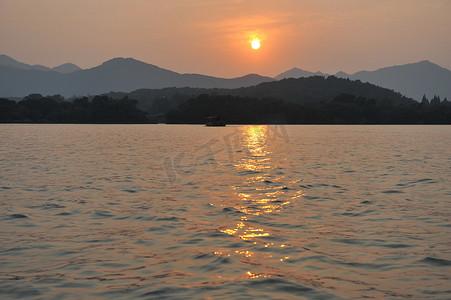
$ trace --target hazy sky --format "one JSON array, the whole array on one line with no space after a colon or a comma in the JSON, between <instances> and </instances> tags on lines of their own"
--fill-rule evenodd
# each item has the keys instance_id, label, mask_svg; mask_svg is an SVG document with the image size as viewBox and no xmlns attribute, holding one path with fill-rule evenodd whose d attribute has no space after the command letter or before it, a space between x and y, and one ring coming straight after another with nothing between
<instances>
[{"instance_id":1,"label":"hazy sky","mask_svg":"<svg viewBox=\"0 0 451 300\"><path fill-rule=\"evenodd\" d=\"M333 73L341 70L351 73L362 69L371 70L385 66L415 62L426 59L451 70L451 0L106 0L0 0L0 54L5 54L25 63L46 65L51 67L71 61L83 68L89 68L115 57L131 57L182 73L198 73L226 77L233 77L251 73L273 76L293 67L314 71ZM258 50L250 48L250 40L254 35L260 39L262 47Z\"/></svg>"}]
</instances>

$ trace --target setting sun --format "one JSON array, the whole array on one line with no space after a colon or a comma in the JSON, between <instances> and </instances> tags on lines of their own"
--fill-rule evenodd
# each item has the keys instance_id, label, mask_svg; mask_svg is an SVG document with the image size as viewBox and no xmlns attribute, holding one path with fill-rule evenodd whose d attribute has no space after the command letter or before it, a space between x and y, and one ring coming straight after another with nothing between
<instances>
[{"instance_id":1,"label":"setting sun","mask_svg":"<svg viewBox=\"0 0 451 300\"><path fill-rule=\"evenodd\" d=\"M260 48L260 41L258 39L254 39L251 44L252 48L256 50Z\"/></svg>"}]
</instances>

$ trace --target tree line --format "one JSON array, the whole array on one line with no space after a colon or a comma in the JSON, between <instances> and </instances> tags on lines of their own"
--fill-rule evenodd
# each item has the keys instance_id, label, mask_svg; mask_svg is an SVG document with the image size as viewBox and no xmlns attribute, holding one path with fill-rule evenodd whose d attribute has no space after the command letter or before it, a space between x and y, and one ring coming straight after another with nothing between
<instances>
[{"instance_id":1,"label":"tree line","mask_svg":"<svg viewBox=\"0 0 451 300\"><path fill-rule=\"evenodd\" d=\"M62 96L58 95L45 97L39 94L31 94L18 102L0 98L0 122L5 123L15 122L19 123L144 123L148 122L146 113L137 107L137 101L126 98L119 99L114 99L104 95L96 96L91 100L86 97L77 98L67 102Z\"/></svg>"},{"instance_id":2,"label":"tree line","mask_svg":"<svg viewBox=\"0 0 451 300\"><path fill-rule=\"evenodd\" d=\"M192 98L169 110L166 114L167 123L175 123L198 124L204 123L206 115L217 115L230 124L451 124L451 104L447 101L436 102L431 104L430 102L402 104L390 99L377 100L372 98L360 97L350 94L341 94L335 97L332 101L324 103L295 103L269 98L244 97L227 95L213 95L203 94L196 98Z\"/></svg>"},{"instance_id":3,"label":"tree line","mask_svg":"<svg viewBox=\"0 0 451 300\"><path fill-rule=\"evenodd\" d=\"M436 95L430 101L424 96L421 103L414 101L401 102L397 99L386 98L380 99L358 96L348 93L341 93L330 101L309 103L285 101L271 97L254 97L230 95L204 94L193 96L184 101L182 97L171 99L163 99L153 101L153 107L159 106L157 111L166 112L157 116L149 114L142 110L137 101L125 97L115 99L107 95L101 95L90 98L84 97L67 100L58 95L45 97L39 94L31 94L18 102L0 98L0 123L151 123L156 122L163 114L167 123L190 124L204 124L206 116L215 115L219 116L229 124L451 124L451 104L446 98L442 100Z\"/></svg>"}]
</instances>

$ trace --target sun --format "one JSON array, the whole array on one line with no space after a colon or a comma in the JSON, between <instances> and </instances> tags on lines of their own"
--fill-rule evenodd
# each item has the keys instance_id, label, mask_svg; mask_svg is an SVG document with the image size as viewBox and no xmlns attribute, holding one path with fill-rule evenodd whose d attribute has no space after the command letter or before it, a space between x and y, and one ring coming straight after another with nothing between
<instances>
[{"instance_id":1,"label":"sun","mask_svg":"<svg viewBox=\"0 0 451 300\"><path fill-rule=\"evenodd\" d=\"M252 48L256 50L260 48L261 45L259 40L258 39L254 39L251 44Z\"/></svg>"}]
</instances>

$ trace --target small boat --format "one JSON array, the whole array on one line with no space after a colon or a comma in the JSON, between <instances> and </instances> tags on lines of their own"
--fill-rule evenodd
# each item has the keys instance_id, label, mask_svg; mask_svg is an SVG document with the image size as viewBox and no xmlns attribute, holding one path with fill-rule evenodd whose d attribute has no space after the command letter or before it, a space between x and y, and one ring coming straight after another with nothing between
<instances>
[{"instance_id":1,"label":"small boat","mask_svg":"<svg viewBox=\"0 0 451 300\"><path fill-rule=\"evenodd\" d=\"M212 116L207 117L205 123L206 126L226 126L226 124L224 120L223 120L219 117L215 115L210 115Z\"/></svg>"}]
</instances>

